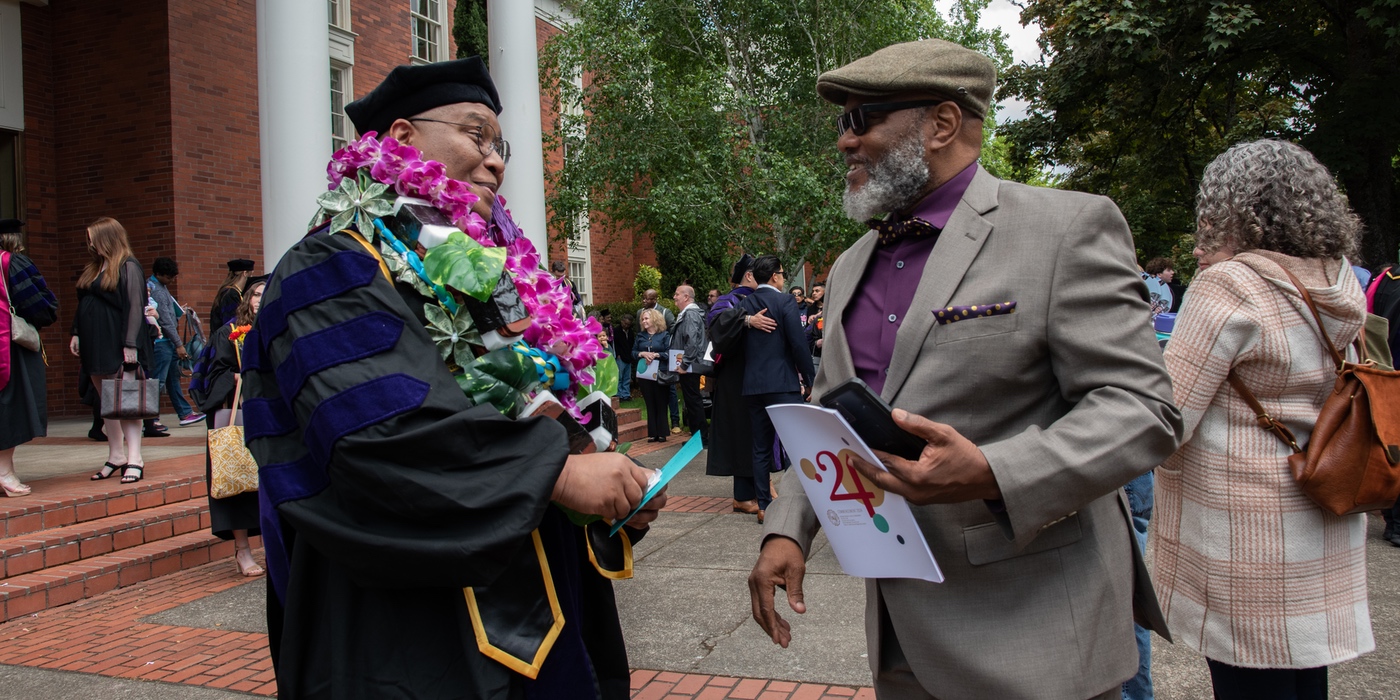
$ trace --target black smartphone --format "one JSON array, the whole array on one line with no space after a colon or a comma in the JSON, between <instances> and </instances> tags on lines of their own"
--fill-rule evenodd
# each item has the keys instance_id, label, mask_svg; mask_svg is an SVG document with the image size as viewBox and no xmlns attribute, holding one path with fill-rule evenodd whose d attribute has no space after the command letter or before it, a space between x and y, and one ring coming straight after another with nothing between
<instances>
[{"instance_id":1,"label":"black smartphone","mask_svg":"<svg viewBox=\"0 0 1400 700\"><path fill-rule=\"evenodd\" d=\"M924 440L900 428L891 416L892 408L859 378L851 378L823 395L820 402L824 407L838 411L867 445L872 448L911 460L917 460L926 444Z\"/></svg>"}]
</instances>

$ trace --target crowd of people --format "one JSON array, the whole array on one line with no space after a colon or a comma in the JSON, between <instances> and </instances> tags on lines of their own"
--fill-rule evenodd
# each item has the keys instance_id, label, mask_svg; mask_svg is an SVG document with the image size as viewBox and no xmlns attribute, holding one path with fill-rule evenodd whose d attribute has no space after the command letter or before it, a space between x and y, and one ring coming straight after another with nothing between
<instances>
[{"instance_id":1,"label":"crowd of people","mask_svg":"<svg viewBox=\"0 0 1400 700\"><path fill-rule=\"evenodd\" d=\"M946 580L870 579L866 633L876 695L887 698L1151 698L1151 632L1204 655L1216 698L1325 699L1328 667L1372 651L1363 512L1336 516L1304 493L1287 461L1309 438L1336 380L1329 343L1343 349L1360 336L1368 310L1391 319L1392 342L1400 336L1400 276L1384 267L1367 289L1347 262L1359 247L1360 225L1330 173L1306 149L1277 139L1240 143L1213 160L1200 179L1195 279L1183 290L1166 259L1137 268L1129 225L1110 198L1000 181L977 164L997 74L992 59L947 41L929 40L893 45L817 77L817 93L842 109L837 147L847 163L844 212L870 228L807 293L775 255L742 255L729 271L730 291L674 288L674 314L648 289L636 315L581 324L610 347L621 399L643 396L649 440L662 442L686 429L709 448L706 473L733 479L733 508L765 526L749 582L754 620L785 648L794 632L774 604L780 586L793 613L805 613L805 562L822 522L802 488L772 488L786 461L766 408L809 401L856 377L892 406L894 423L927 443L917 460L879 453L883 468L853 460L861 478L908 501ZM413 697L628 697L627 654L610 582L631 573L630 550L665 503L665 492L642 507L649 473L617 452L574 448L564 426L545 416L511 417L463 392L466 361L435 344L421 318L457 310L450 295L414 276L419 254L385 232L333 227L329 216L265 277L253 277L251 261L232 261L211 313L210 360L200 373L198 411L184 403L170 369L190 353L176 341L173 261L158 258L148 281L116 220L93 222L69 348L81 359L83 392L92 398L104 379L135 368L163 381L182 423L207 420L242 399L247 407L247 443L260 466L261 489L212 504L214 534L236 541L239 571L258 576L247 537L261 533L267 546L269 640L281 695L370 697L386 687ZM358 129L440 164L471 195L454 215L482 223L486 242L531 261L496 194L509 156L494 85L479 58L400 68L346 111ZM15 343L1 367L0 485L11 497L29 492L14 474L13 447L45 432L43 359ZM56 322L57 303L6 222L0 222L8 307L35 329ZM92 479L142 479L141 420L107 418L108 460ZM568 363L524 343L504 346L507 356L561 391L569 387ZM617 562L589 524L622 519L636 509ZM526 268L495 313L511 311L510 293L556 287ZM583 317L577 293L554 304L560 327ZM1148 318L1179 313L1164 353ZM1292 444L1260 431L1265 416L1285 426ZM1394 508L1384 537L1400 546Z\"/></svg>"},{"instance_id":2,"label":"crowd of people","mask_svg":"<svg viewBox=\"0 0 1400 700\"><path fill-rule=\"evenodd\" d=\"M645 290L638 314L615 319L607 308L597 313L619 371L618 399L631 401L633 387L641 395L646 409L648 442L665 442L669 436L684 433L701 436L708 453L707 474L734 478L733 512L755 515L760 524L771 498L770 474L787 466L767 416L766 406L801 398L810 387L822 354L824 283L813 283L810 296L796 284L782 291L786 276L778 257L745 255L731 269L730 292L708 291L704 305L697 301L695 287L681 283L671 296L679 315L659 303L656 289ZM759 347L749 351L745 337L734 323L736 317L743 328L754 328L771 337L754 336ZM745 310L744 298L762 288L766 304ZM799 367L810 368L797 385L784 381ZM760 469L751 468L757 458Z\"/></svg>"},{"instance_id":3,"label":"crowd of people","mask_svg":"<svg viewBox=\"0 0 1400 700\"><path fill-rule=\"evenodd\" d=\"M102 381L120 376L129 381L153 379L184 427L204 423L214 428L214 410L230 404L238 365L230 336L235 327L248 324L256 313L263 278L249 278L254 262L244 259L228 261L229 276L216 295L210 318L225 320L212 328L208 343L196 311L176 300L172 288L180 274L177 263L169 257L155 257L150 278L134 255L125 229L117 220L103 216L87 228L89 258L76 284L78 303L71 323L68 349L79 361L79 396L92 407L94 422L88 437L108 443L106 460L90 479L100 481L116 477L121 484L133 484L145 478L142 439L170 435L157 416L104 416ZM0 424L0 483L6 496L29 496L33 488L20 482L15 467L15 448L48 433L46 378L47 359L36 339L34 348L19 339L27 329L42 329L58 321L58 302L44 277L23 250L23 221L0 219L0 268L5 271L3 303L9 308L8 363L0 363L0 403L4 416ZM254 560L248 537L259 533L256 492L225 499L209 497L213 534L235 541L238 569L246 576L264 573ZM181 380L197 372L206 373L204 382L213 387L197 410L187 401ZM179 330L182 317L189 330Z\"/></svg>"}]
</instances>

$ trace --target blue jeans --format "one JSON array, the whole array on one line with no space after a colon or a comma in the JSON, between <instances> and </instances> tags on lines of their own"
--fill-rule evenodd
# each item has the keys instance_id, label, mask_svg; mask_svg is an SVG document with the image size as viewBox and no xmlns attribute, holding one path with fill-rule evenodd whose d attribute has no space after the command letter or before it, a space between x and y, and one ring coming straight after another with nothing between
<instances>
[{"instance_id":1,"label":"blue jeans","mask_svg":"<svg viewBox=\"0 0 1400 700\"><path fill-rule=\"evenodd\" d=\"M617 394L620 400L626 400L631 398L631 378L632 362L623 360L619 358L615 358L618 372L618 390Z\"/></svg>"},{"instance_id":2,"label":"blue jeans","mask_svg":"<svg viewBox=\"0 0 1400 700\"><path fill-rule=\"evenodd\" d=\"M175 352L173 344L165 339L159 339L154 342L154 353L153 362L154 378L159 379L166 389L173 407L181 419L188 417L193 412L191 407L182 395L180 381L180 370L179 363L174 362Z\"/></svg>"},{"instance_id":3,"label":"blue jeans","mask_svg":"<svg viewBox=\"0 0 1400 700\"><path fill-rule=\"evenodd\" d=\"M677 395L677 384L672 384L669 388L669 406L670 424L673 426L680 426L681 424L679 407Z\"/></svg>"},{"instance_id":4,"label":"blue jeans","mask_svg":"<svg viewBox=\"0 0 1400 700\"><path fill-rule=\"evenodd\" d=\"M1134 532L1139 548L1145 552L1148 526L1152 514L1153 504L1154 474L1150 471L1129 482L1124 488L1129 502ZM1122 696L1124 700L1152 700L1153 694L1151 675L1151 644L1150 631L1134 624L1140 662L1137 674L1122 685Z\"/></svg>"}]
</instances>

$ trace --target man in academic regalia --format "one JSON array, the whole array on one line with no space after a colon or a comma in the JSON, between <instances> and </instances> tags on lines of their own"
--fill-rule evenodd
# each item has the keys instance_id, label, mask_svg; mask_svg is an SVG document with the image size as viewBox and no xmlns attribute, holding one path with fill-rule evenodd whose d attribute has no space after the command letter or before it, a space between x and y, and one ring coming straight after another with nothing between
<instances>
[{"instance_id":1,"label":"man in academic regalia","mask_svg":"<svg viewBox=\"0 0 1400 700\"><path fill-rule=\"evenodd\" d=\"M260 497L269 575L269 639L281 698L626 698L629 694L627 662L610 583L590 562L591 551L561 508L617 520L639 504L650 473L617 453L571 456L565 429L549 418L508 418L489 405L473 405L456 382L423 325L424 297L406 282L390 282L370 248L375 234L320 226L291 249L276 266L243 353L246 439L260 466ZM395 138L445 166L447 177L466 182L481 199L474 207L488 222L505 167L497 93L482 61L475 58L396 68L373 92L345 108L359 132ZM654 499L631 523L643 529L662 504Z\"/></svg>"},{"instance_id":2,"label":"man in academic regalia","mask_svg":"<svg viewBox=\"0 0 1400 700\"><path fill-rule=\"evenodd\" d=\"M712 397L714 407L706 475L733 477L733 511L755 515L759 512L758 495L753 468L753 451L752 432L746 400L743 395L743 381L745 368L744 335L750 328L770 333L777 323L763 314L748 315L742 307L742 301L758 287L751 270L755 258L745 253L733 267L731 279L734 289L717 299L706 316L707 330L717 356ZM768 475L763 473L765 484Z\"/></svg>"}]
</instances>

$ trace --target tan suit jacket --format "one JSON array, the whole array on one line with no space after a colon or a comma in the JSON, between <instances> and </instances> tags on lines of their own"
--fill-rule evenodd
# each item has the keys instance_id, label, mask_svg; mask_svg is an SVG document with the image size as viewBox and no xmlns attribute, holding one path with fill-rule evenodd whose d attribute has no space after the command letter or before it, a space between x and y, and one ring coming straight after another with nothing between
<instances>
[{"instance_id":1,"label":"tan suit jacket","mask_svg":"<svg viewBox=\"0 0 1400 700\"><path fill-rule=\"evenodd\" d=\"M1132 629L1135 603L1143 619L1165 636L1166 630L1132 538L1122 486L1162 461L1177 448L1182 423L1149 319L1148 294L1136 269L1132 234L1118 209L1108 198L1000 181L979 168L928 259L891 359L882 397L892 405L952 426L982 449L1004 496L1004 513L982 502L912 507L947 580L941 584L905 579L869 580L866 623L872 670L879 674L879 610L883 605L919 683L938 698L1090 698L1133 676L1139 662ZM842 319L877 243L872 231L839 256L828 278L825 349L813 399L855 374ZM766 535L787 535L807 550L820 524L801 488L787 488L767 512ZM932 311L954 305L990 304L1017 301L1016 313L937 325Z\"/></svg>"}]
</instances>

